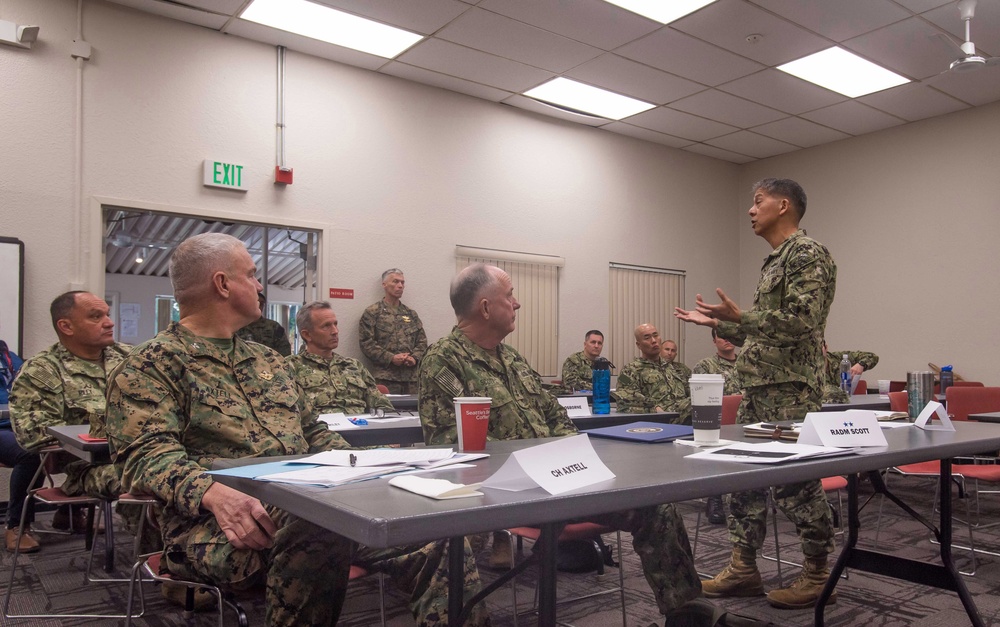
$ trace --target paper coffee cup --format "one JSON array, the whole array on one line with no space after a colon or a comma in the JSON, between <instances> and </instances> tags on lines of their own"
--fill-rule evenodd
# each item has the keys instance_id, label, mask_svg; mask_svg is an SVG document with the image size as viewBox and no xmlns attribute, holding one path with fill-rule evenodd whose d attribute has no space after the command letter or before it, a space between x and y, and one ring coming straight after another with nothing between
<instances>
[{"instance_id":1,"label":"paper coffee cup","mask_svg":"<svg viewBox=\"0 0 1000 627\"><path fill-rule=\"evenodd\" d=\"M721 423L722 401L724 386L724 379L722 375L710 374L692 374L689 380L692 405L692 425L694 433L694 441L698 443L711 444L719 441Z\"/></svg>"},{"instance_id":2,"label":"paper coffee cup","mask_svg":"<svg viewBox=\"0 0 1000 627\"><path fill-rule=\"evenodd\" d=\"M459 452L478 451L485 450L490 417L491 397L454 397Z\"/></svg>"},{"instance_id":3,"label":"paper coffee cup","mask_svg":"<svg viewBox=\"0 0 1000 627\"><path fill-rule=\"evenodd\" d=\"M878 380L878 389L880 398L885 399L889 399L890 384L890 380Z\"/></svg>"}]
</instances>

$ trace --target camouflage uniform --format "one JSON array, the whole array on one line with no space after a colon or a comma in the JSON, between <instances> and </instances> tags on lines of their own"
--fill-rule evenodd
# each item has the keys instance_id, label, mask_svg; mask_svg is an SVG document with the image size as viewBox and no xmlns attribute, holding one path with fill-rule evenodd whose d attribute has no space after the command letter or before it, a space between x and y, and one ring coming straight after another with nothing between
<instances>
[{"instance_id":1,"label":"camouflage uniform","mask_svg":"<svg viewBox=\"0 0 1000 627\"><path fill-rule=\"evenodd\" d=\"M503 344L498 345L496 354L474 344L456 326L451 333L431 346L421 364L419 409L426 444L453 444L457 441L453 398L457 396L490 396L493 400L490 417L489 438L496 440L528 439L576 434L577 430L555 398L541 388L539 377L515 349ZM632 532L634 550L640 556L647 580L656 598L660 611L665 614L702 593L683 520L672 505L668 504L588 517L589 520Z\"/></svg>"},{"instance_id":2,"label":"camouflage uniform","mask_svg":"<svg viewBox=\"0 0 1000 627\"><path fill-rule=\"evenodd\" d=\"M368 413L371 409L380 408L392 411L393 407L390 401L377 388L374 378L364 366L357 360L334 353L330 359L305 351L286 359L293 372L294 376L308 398L316 414L341 413L352 415Z\"/></svg>"},{"instance_id":3,"label":"camouflage uniform","mask_svg":"<svg viewBox=\"0 0 1000 627\"><path fill-rule=\"evenodd\" d=\"M721 374L724 378L724 394L729 395L740 394L741 390L735 361L729 361L716 354L699 361L693 370L694 374Z\"/></svg>"},{"instance_id":4,"label":"camouflage uniform","mask_svg":"<svg viewBox=\"0 0 1000 627\"><path fill-rule=\"evenodd\" d=\"M624 413L652 413L657 406L668 412L679 412L678 424L691 424L691 406L689 380L683 377L680 370L661 359L655 362L639 357L622 369L619 375L615 393L618 411Z\"/></svg>"},{"instance_id":5,"label":"camouflage uniform","mask_svg":"<svg viewBox=\"0 0 1000 627\"><path fill-rule=\"evenodd\" d=\"M586 356L585 352L581 351L570 355L564 362L562 366L562 384L565 389L572 391L583 391L592 390L592 382L593 362Z\"/></svg>"},{"instance_id":6,"label":"camouflage uniform","mask_svg":"<svg viewBox=\"0 0 1000 627\"><path fill-rule=\"evenodd\" d=\"M719 322L716 334L744 348L737 359L737 369L744 387L737 422L743 424L761 421L802 420L807 412L819 410L821 405L823 368L822 342L836 284L836 267L828 249L799 230L772 251L765 261L752 308L743 312L739 323ZM814 480L775 488L775 503L796 525L804 555L808 558L824 558L834 549L832 518L820 481ZM766 534L766 490L730 494L729 528L731 540L736 545L759 551Z\"/></svg>"},{"instance_id":7,"label":"camouflage uniform","mask_svg":"<svg viewBox=\"0 0 1000 627\"><path fill-rule=\"evenodd\" d=\"M682 380L687 381L689 380L692 373L692 369L680 362L675 359L674 361L668 363L668 366L674 369L678 374Z\"/></svg>"},{"instance_id":8,"label":"camouflage uniform","mask_svg":"<svg viewBox=\"0 0 1000 627\"><path fill-rule=\"evenodd\" d=\"M238 330L235 335L243 340L260 343L273 349L283 356L291 356L291 346L285 329L278 322L262 317Z\"/></svg>"},{"instance_id":9,"label":"camouflage uniform","mask_svg":"<svg viewBox=\"0 0 1000 627\"><path fill-rule=\"evenodd\" d=\"M840 388L840 363L844 354L848 354L848 359L851 365L859 364L867 371L875 367L880 359L875 353L861 351L828 351L825 359L823 403L848 403L849 399L848 393Z\"/></svg>"},{"instance_id":10,"label":"camouflage uniform","mask_svg":"<svg viewBox=\"0 0 1000 627\"><path fill-rule=\"evenodd\" d=\"M272 351L241 340L215 340L198 337L177 323L142 345L112 375L108 391L108 437L126 489L153 494L165 503L159 518L167 570L182 577L213 582L236 591L267 585L267 625L336 624L345 596L350 562L389 574L410 597L410 607L419 625L444 624L447 620L447 545L444 540L426 545L379 550L359 547L345 538L274 507L264 505L279 530L269 551L239 550L228 542L215 517L201 508L202 497L213 481L207 471L217 459L303 454L348 447L347 442L316 419L285 361ZM465 549L465 593L470 596L479 591L479 580L470 548ZM488 624L484 608L477 606L472 623Z\"/></svg>"},{"instance_id":11,"label":"camouflage uniform","mask_svg":"<svg viewBox=\"0 0 1000 627\"><path fill-rule=\"evenodd\" d=\"M48 426L90 424L90 433L96 437L104 437L105 395L106 377L129 353L131 346L117 343L103 349L103 363L87 360L76 356L60 343L56 343L25 362L10 394L11 423L20 447L35 453L44 446L57 445L58 441L46 433ZM111 464L91 464L75 458L61 469L67 476L62 488L70 496L86 495L96 497L115 498L121 493L120 481L116 470Z\"/></svg>"},{"instance_id":12,"label":"camouflage uniform","mask_svg":"<svg viewBox=\"0 0 1000 627\"><path fill-rule=\"evenodd\" d=\"M363 353L374 365L372 372L377 382L388 387L391 393L412 394L417 392L416 387L419 363L427 349L427 338L419 317L415 311L401 303L393 308L381 300L365 309L360 321L359 336L360 347ZM416 366L397 366L392 364L392 356L399 353L409 353L418 361Z\"/></svg>"}]
</instances>

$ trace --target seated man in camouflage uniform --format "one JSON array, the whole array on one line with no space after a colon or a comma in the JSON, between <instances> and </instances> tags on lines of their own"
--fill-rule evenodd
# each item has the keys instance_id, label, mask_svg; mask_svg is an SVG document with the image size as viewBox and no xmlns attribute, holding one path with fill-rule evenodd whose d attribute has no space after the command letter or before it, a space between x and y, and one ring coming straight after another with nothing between
<instances>
[{"instance_id":1,"label":"seated man in camouflage uniform","mask_svg":"<svg viewBox=\"0 0 1000 627\"><path fill-rule=\"evenodd\" d=\"M291 347L286 330L277 322L265 317L266 299L262 291L258 296L261 314L258 318L237 331L236 335L242 339L259 343L274 349L283 356L288 357L291 353Z\"/></svg>"},{"instance_id":2,"label":"seated man in camouflage uniform","mask_svg":"<svg viewBox=\"0 0 1000 627\"><path fill-rule=\"evenodd\" d=\"M698 362L693 370L694 374L721 374L724 379L724 395L731 395L740 394L741 390L736 367L736 348L728 339L719 337L716 330L712 328L711 332L713 341L717 351L715 355L705 358Z\"/></svg>"},{"instance_id":3,"label":"seated man in camouflage uniform","mask_svg":"<svg viewBox=\"0 0 1000 627\"><path fill-rule=\"evenodd\" d=\"M639 325L635 330L636 345L640 350L641 356L623 368L619 375L616 391L618 411L624 413L647 413L678 412L678 424L691 424L691 407L689 378L684 378L681 371L662 358L659 334L654 325L648 323Z\"/></svg>"},{"instance_id":4,"label":"seated man in camouflage uniform","mask_svg":"<svg viewBox=\"0 0 1000 627\"><path fill-rule=\"evenodd\" d=\"M312 453L349 446L317 419L283 358L269 348L234 337L235 331L260 315L254 263L242 242L225 234L207 233L185 240L172 255L169 272L182 319L137 348L109 378L107 436L125 488L154 495L164 502L158 518L164 542L164 569L183 578L207 581L235 591L266 587L268 625L336 625L344 602L351 562L388 574L410 597L410 607L419 625L447 624L448 542L381 550L359 547L344 537L218 483L207 472L214 460ZM478 593L479 581L470 549L465 545L465 595ZM473 608L472 625L489 623L484 607Z\"/></svg>"},{"instance_id":5,"label":"seated man in camouflage uniform","mask_svg":"<svg viewBox=\"0 0 1000 627\"><path fill-rule=\"evenodd\" d=\"M880 359L875 353L861 351L829 351L824 339L823 346L823 352L825 361L823 391L823 403L846 403L850 401L849 394L840 388L840 363L844 355L848 355L848 361L852 364L849 373L851 377L858 376L864 372L875 367Z\"/></svg>"},{"instance_id":6,"label":"seated man in camouflage uniform","mask_svg":"<svg viewBox=\"0 0 1000 627\"><path fill-rule=\"evenodd\" d=\"M667 339L661 341L661 350L660 355L662 360L666 362L669 367L673 369L679 374L680 378L686 381L689 380L693 370L681 362L677 360L678 352L678 347L675 341Z\"/></svg>"},{"instance_id":7,"label":"seated man in camouflage uniform","mask_svg":"<svg viewBox=\"0 0 1000 627\"><path fill-rule=\"evenodd\" d=\"M292 369L296 379L311 402L316 414L339 413L354 415L366 413L374 409L393 410L393 406L387 397L380 392L372 375L358 360L338 355L334 351L339 345L338 320L329 303L324 301L315 301L301 307L296 316L297 327L305 343L304 350L286 360Z\"/></svg>"},{"instance_id":8,"label":"seated man in camouflage uniform","mask_svg":"<svg viewBox=\"0 0 1000 627\"><path fill-rule=\"evenodd\" d=\"M517 351L500 342L515 329L515 312L519 307L509 275L497 267L475 264L462 270L453 280L450 293L458 324L450 334L430 347L421 364L419 410L426 444L453 444L457 438L453 398L460 396L486 396L492 398L488 434L489 439L498 440L561 436L578 433L565 410L554 397L542 389L538 375ZM597 516L591 520L632 532L634 545L661 612L665 614L700 595L700 585L683 521L672 505L660 505Z\"/></svg>"},{"instance_id":9,"label":"seated man in camouflage uniform","mask_svg":"<svg viewBox=\"0 0 1000 627\"><path fill-rule=\"evenodd\" d=\"M104 426L106 377L128 354L130 346L115 342L113 332L114 324L109 315L109 308L104 299L85 291L71 291L58 296L50 305L51 320L59 341L25 362L10 394L11 423L20 447L32 453L59 442L45 431L48 426L90 424L90 433L96 437L105 437ZM70 496L85 495L104 498L117 498L121 491L118 473L111 464L93 464L74 458L60 470L67 475L62 489ZM52 522L55 527L82 531L85 527L81 509L70 522L68 507L58 511Z\"/></svg>"},{"instance_id":10,"label":"seated man in camouflage uniform","mask_svg":"<svg viewBox=\"0 0 1000 627\"><path fill-rule=\"evenodd\" d=\"M565 389L571 391L587 391L592 390L592 379L593 363L601 354L603 348L604 336L599 330L591 330L586 333L583 350L572 355L565 360L562 367L562 384Z\"/></svg>"}]
</instances>

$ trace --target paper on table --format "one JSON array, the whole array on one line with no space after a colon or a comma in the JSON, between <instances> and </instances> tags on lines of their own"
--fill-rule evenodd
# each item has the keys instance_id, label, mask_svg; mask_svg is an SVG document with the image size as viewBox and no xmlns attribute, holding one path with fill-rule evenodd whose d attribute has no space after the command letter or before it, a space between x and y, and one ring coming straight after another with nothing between
<instances>
[{"instance_id":1,"label":"paper on table","mask_svg":"<svg viewBox=\"0 0 1000 627\"><path fill-rule=\"evenodd\" d=\"M440 449L430 448L410 448L402 449L387 448L383 449L359 450L336 450L322 452L299 460L300 463L336 466L351 466L351 458L354 458L354 466L360 467L401 464L420 465L449 459L455 456L454 450L449 448Z\"/></svg>"},{"instance_id":2,"label":"paper on table","mask_svg":"<svg viewBox=\"0 0 1000 627\"><path fill-rule=\"evenodd\" d=\"M396 487L421 495L440 500L470 497L484 495L476 489L482 484L458 484L442 479L431 479L407 474L390 479L389 484Z\"/></svg>"},{"instance_id":3,"label":"paper on table","mask_svg":"<svg viewBox=\"0 0 1000 627\"><path fill-rule=\"evenodd\" d=\"M230 476L254 479L262 475L273 474L284 471L309 469L317 467L316 465L310 465L304 466L293 461L278 461L276 462L266 462L235 467L219 470L208 471L208 474Z\"/></svg>"},{"instance_id":4,"label":"paper on table","mask_svg":"<svg viewBox=\"0 0 1000 627\"><path fill-rule=\"evenodd\" d=\"M255 480L302 485L312 485L326 487L332 487L363 480L382 476L410 469L410 467L405 465L395 466L359 467L318 466L284 472L256 476Z\"/></svg>"},{"instance_id":5,"label":"paper on table","mask_svg":"<svg viewBox=\"0 0 1000 627\"><path fill-rule=\"evenodd\" d=\"M699 459L706 460L772 464L819 457L852 454L854 450L840 448L806 445L775 441L759 443L739 443L696 453L689 455L684 459Z\"/></svg>"},{"instance_id":6,"label":"paper on table","mask_svg":"<svg viewBox=\"0 0 1000 627\"><path fill-rule=\"evenodd\" d=\"M329 429L339 431L349 429L355 429L360 427L353 423L342 413L332 413L330 414L321 414L318 416L318 420L326 423Z\"/></svg>"},{"instance_id":7,"label":"paper on table","mask_svg":"<svg viewBox=\"0 0 1000 627\"><path fill-rule=\"evenodd\" d=\"M676 444L697 448L715 448L737 443L736 441L721 439L715 442L696 442L692 440L679 439L672 441Z\"/></svg>"}]
</instances>

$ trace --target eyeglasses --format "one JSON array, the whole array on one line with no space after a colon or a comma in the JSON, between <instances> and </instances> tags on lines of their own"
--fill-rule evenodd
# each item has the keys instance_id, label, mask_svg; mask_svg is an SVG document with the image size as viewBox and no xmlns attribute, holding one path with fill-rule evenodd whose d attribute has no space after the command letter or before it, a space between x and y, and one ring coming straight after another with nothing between
<instances>
[{"instance_id":1,"label":"eyeglasses","mask_svg":"<svg viewBox=\"0 0 1000 627\"><path fill-rule=\"evenodd\" d=\"M385 408L371 408L368 413L371 417L376 418L383 418L385 415Z\"/></svg>"}]
</instances>

